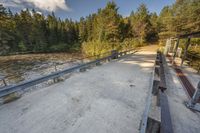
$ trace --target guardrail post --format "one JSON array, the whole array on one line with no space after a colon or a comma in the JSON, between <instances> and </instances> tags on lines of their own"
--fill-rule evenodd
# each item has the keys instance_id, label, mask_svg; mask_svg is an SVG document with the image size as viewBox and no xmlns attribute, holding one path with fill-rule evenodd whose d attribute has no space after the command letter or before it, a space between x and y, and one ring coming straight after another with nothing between
<instances>
[{"instance_id":1,"label":"guardrail post","mask_svg":"<svg viewBox=\"0 0 200 133\"><path fill-rule=\"evenodd\" d=\"M189 102L186 103L186 107L188 107L189 108L200 112L200 104L198 103L200 96L200 80L197 86L197 88L192 98Z\"/></svg>"},{"instance_id":2,"label":"guardrail post","mask_svg":"<svg viewBox=\"0 0 200 133\"><path fill-rule=\"evenodd\" d=\"M7 84L4 76L0 76L0 81L1 79L5 87L6 85L7 87Z\"/></svg>"},{"instance_id":3,"label":"guardrail post","mask_svg":"<svg viewBox=\"0 0 200 133\"><path fill-rule=\"evenodd\" d=\"M57 65L54 61L53 66L54 64L54 71L57 72L57 66L55 65ZM58 80L58 78L54 78L53 81L55 84Z\"/></svg>"},{"instance_id":4,"label":"guardrail post","mask_svg":"<svg viewBox=\"0 0 200 133\"><path fill-rule=\"evenodd\" d=\"M86 70L86 68L84 67L82 68L80 68L79 71L81 72L85 72Z\"/></svg>"},{"instance_id":5,"label":"guardrail post","mask_svg":"<svg viewBox=\"0 0 200 133\"><path fill-rule=\"evenodd\" d=\"M198 101L200 97L200 80L197 86L197 89L194 94L191 101L191 104L195 105Z\"/></svg>"},{"instance_id":6,"label":"guardrail post","mask_svg":"<svg viewBox=\"0 0 200 133\"><path fill-rule=\"evenodd\" d=\"M0 105L11 102L20 98L22 94L22 92L20 91L16 91L18 92L14 92L5 96L0 98Z\"/></svg>"},{"instance_id":7,"label":"guardrail post","mask_svg":"<svg viewBox=\"0 0 200 133\"><path fill-rule=\"evenodd\" d=\"M2 80L4 84L4 86L8 86L7 85L5 78Z\"/></svg>"},{"instance_id":8,"label":"guardrail post","mask_svg":"<svg viewBox=\"0 0 200 133\"><path fill-rule=\"evenodd\" d=\"M112 59L117 59L118 57L118 52L115 50L114 49L111 53L112 55Z\"/></svg>"},{"instance_id":9,"label":"guardrail post","mask_svg":"<svg viewBox=\"0 0 200 133\"><path fill-rule=\"evenodd\" d=\"M158 95L158 91L160 90L158 90L160 82L159 75L159 67L157 66L155 66L154 75L153 85L152 92L153 95Z\"/></svg>"},{"instance_id":10,"label":"guardrail post","mask_svg":"<svg viewBox=\"0 0 200 133\"><path fill-rule=\"evenodd\" d=\"M97 62L96 65L96 66L100 66L101 64L101 62Z\"/></svg>"},{"instance_id":11,"label":"guardrail post","mask_svg":"<svg viewBox=\"0 0 200 133\"><path fill-rule=\"evenodd\" d=\"M107 60L109 63L111 60L110 56Z\"/></svg>"},{"instance_id":12,"label":"guardrail post","mask_svg":"<svg viewBox=\"0 0 200 133\"><path fill-rule=\"evenodd\" d=\"M55 73L57 71L57 67L55 63L54 65Z\"/></svg>"}]
</instances>

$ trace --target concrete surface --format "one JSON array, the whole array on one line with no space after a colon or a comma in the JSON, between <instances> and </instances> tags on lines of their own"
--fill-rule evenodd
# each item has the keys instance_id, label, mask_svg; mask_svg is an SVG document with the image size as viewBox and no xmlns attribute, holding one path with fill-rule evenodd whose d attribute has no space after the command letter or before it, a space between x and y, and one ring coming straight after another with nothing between
<instances>
[{"instance_id":1,"label":"concrete surface","mask_svg":"<svg viewBox=\"0 0 200 133\"><path fill-rule=\"evenodd\" d=\"M189 80L195 88L197 87L198 83L200 80L200 74L197 73L197 71L190 67L186 66L185 65L182 69L184 73L188 78Z\"/></svg>"},{"instance_id":2,"label":"concrete surface","mask_svg":"<svg viewBox=\"0 0 200 133\"><path fill-rule=\"evenodd\" d=\"M197 70L194 69L189 66L188 65L185 61L183 65L181 68L184 73L195 88L196 88L198 83L200 80L200 74L197 73ZM175 60L178 65L179 67L181 63L181 58L176 58L176 60Z\"/></svg>"},{"instance_id":3,"label":"concrete surface","mask_svg":"<svg viewBox=\"0 0 200 133\"><path fill-rule=\"evenodd\" d=\"M36 90L23 96L23 97L16 101L0 106L0 133L79 133L135 133L139 132L139 127L143 112L144 112L145 104L151 80L151 74L154 63L155 56L155 52L140 52L135 55L129 56L118 61L114 61L91 69L82 73L75 73L68 79L63 82L58 83L46 88Z\"/></svg>"},{"instance_id":4,"label":"concrete surface","mask_svg":"<svg viewBox=\"0 0 200 133\"><path fill-rule=\"evenodd\" d=\"M168 89L166 90L168 97L169 104L172 121L172 122L174 133L199 133L200 131L200 113L198 112L191 111L191 110L185 107L184 103L185 101L189 101L189 97L186 91L183 87L176 74L174 70L169 63L168 66L165 67L166 73L166 81ZM197 80L199 80L199 76L191 72L186 72L185 68L183 68L183 71L188 78L195 87Z\"/></svg>"}]
</instances>

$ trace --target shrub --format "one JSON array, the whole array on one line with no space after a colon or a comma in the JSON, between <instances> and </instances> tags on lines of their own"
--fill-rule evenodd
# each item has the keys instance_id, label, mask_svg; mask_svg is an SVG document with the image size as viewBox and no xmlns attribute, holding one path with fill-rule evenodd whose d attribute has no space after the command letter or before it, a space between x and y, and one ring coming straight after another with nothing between
<instances>
[{"instance_id":1,"label":"shrub","mask_svg":"<svg viewBox=\"0 0 200 133\"><path fill-rule=\"evenodd\" d=\"M27 50L27 49L23 42L21 40L18 45L20 51L24 51L23 52Z\"/></svg>"},{"instance_id":2,"label":"shrub","mask_svg":"<svg viewBox=\"0 0 200 133\"><path fill-rule=\"evenodd\" d=\"M103 41L95 41L83 42L82 45L82 52L87 55L89 56L93 56L102 55L104 53L114 50L123 51L131 49L142 46L146 45L145 44L140 42L138 39L128 39L124 40L124 41L120 43L121 42L116 43Z\"/></svg>"},{"instance_id":3,"label":"shrub","mask_svg":"<svg viewBox=\"0 0 200 133\"><path fill-rule=\"evenodd\" d=\"M133 39L126 39L121 43L120 44L120 50L124 51L125 50L134 49L132 48L140 47L146 44L142 43L140 43L142 42L135 38Z\"/></svg>"},{"instance_id":4,"label":"shrub","mask_svg":"<svg viewBox=\"0 0 200 133\"><path fill-rule=\"evenodd\" d=\"M82 52L87 55L91 56L95 56L100 55L107 52L112 50L112 44L107 42L95 41L90 41L88 42L83 42L82 47Z\"/></svg>"},{"instance_id":5,"label":"shrub","mask_svg":"<svg viewBox=\"0 0 200 133\"><path fill-rule=\"evenodd\" d=\"M62 52L67 51L67 44L63 43L60 43L56 45L52 45L50 48L50 51Z\"/></svg>"}]
</instances>

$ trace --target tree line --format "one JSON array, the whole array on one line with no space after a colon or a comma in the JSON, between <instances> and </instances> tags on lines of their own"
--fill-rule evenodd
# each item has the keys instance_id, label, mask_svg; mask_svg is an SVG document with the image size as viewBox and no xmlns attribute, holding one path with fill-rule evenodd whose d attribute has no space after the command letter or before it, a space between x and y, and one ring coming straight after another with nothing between
<instances>
[{"instance_id":1,"label":"tree line","mask_svg":"<svg viewBox=\"0 0 200 133\"><path fill-rule=\"evenodd\" d=\"M118 8L114 1L108 2L105 8L100 9L95 13L91 14L86 17L81 17L79 21L73 21L70 19L63 20L56 17L54 13L52 13L46 16L34 10L26 9L14 14L8 9L0 5L0 54L6 54L16 52L65 52L82 51L89 55L93 55L100 54L109 50L114 49L120 50L127 49L148 43L155 42L162 39L182 33L185 33L200 30L200 0L177 0L173 5L164 7L159 15L149 12L147 8L144 4L141 4L136 11L131 13L129 17L123 17L118 12Z\"/></svg>"}]
</instances>

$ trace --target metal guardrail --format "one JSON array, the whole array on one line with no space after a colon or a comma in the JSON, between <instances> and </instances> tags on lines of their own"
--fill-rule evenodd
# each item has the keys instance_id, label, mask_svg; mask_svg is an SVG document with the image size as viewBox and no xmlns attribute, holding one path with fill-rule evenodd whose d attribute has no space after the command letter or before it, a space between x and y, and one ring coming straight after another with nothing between
<instances>
[{"instance_id":1,"label":"metal guardrail","mask_svg":"<svg viewBox=\"0 0 200 133\"><path fill-rule=\"evenodd\" d=\"M49 80L51 79L55 79L60 77L66 74L73 72L77 70L81 70L80 69L88 67L94 64L101 63L102 61L111 60L111 59L116 57L117 56L122 56L127 54L127 53L132 51L136 49L132 49L130 50L118 53L117 52L113 53L109 56L105 57L83 64L67 69L61 70L63 71L54 72L46 76L41 77L28 81L22 82L16 85L11 86L7 86L1 89L0 90L0 97L3 97L12 93L20 91L32 86L36 85Z\"/></svg>"},{"instance_id":2,"label":"metal guardrail","mask_svg":"<svg viewBox=\"0 0 200 133\"><path fill-rule=\"evenodd\" d=\"M151 86L149 95L147 100L147 104L143 115L140 127L140 133L153 133L157 132L162 133L173 133L171 118L169 107L168 99L166 94L165 91L167 89L165 73L165 69L164 64L166 63L165 60L165 59L162 53L158 52L156 57L154 69L152 75ZM154 114L155 115L150 115L151 113L149 112L156 111L154 110L158 110L152 114ZM155 101L151 99L156 99L154 98L158 99ZM156 116L154 113L155 113L159 116ZM151 109L154 108L153 110Z\"/></svg>"},{"instance_id":3,"label":"metal guardrail","mask_svg":"<svg viewBox=\"0 0 200 133\"><path fill-rule=\"evenodd\" d=\"M73 63L79 61L83 62L85 60L97 59L97 58L106 56L111 55L109 54L113 51L108 51L100 54L89 56L84 56L80 58L74 57L76 58L72 58L72 59L61 63L57 62L53 62L53 63L47 66L42 67L34 69L33 69L34 71L39 69L43 69L54 68L55 71L57 71L57 68L62 65L70 63ZM9 81L10 80L17 78L19 76L17 76L13 74L9 74L9 75L4 76L4 86L6 86L10 84ZM2 88L1 86L0 88Z\"/></svg>"},{"instance_id":4,"label":"metal guardrail","mask_svg":"<svg viewBox=\"0 0 200 133\"><path fill-rule=\"evenodd\" d=\"M159 101L161 109L161 125L160 132L163 133L173 133L173 130L171 118L169 107L168 99L166 94L165 91L167 88L166 82L165 75L164 63L166 62L165 59L164 55L162 53L158 53L159 59L159 63L160 69L159 74L160 78L159 91Z\"/></svg>"},{"instance_id":5,"label":"metal guardrail","mask_svg":"<svg viewBox=\"0 0 200 133\"><path fill-rule=\"evenodd\" d=\"M141 121L139 131L140 129L140 133L148 133L148 123L149 115L151 108L152 104L151 106L152 102L152 95L154 83L154 76L156 72L155 73L155 69L153 69L151 76L150 82L151 81L149 89L148 96L146 99L146 103L144 112L143 113ZM154 66L155 68L155 63Z\"/></svg>"}]
</instances>

